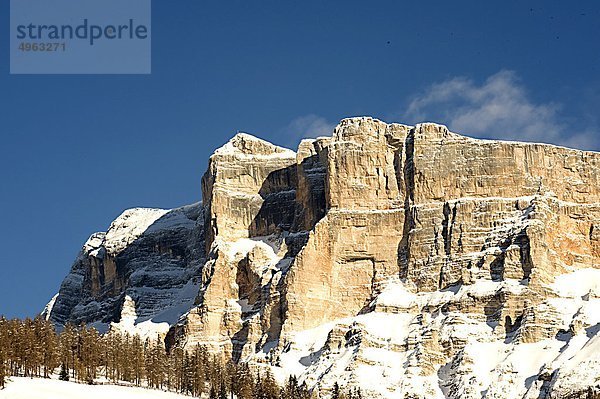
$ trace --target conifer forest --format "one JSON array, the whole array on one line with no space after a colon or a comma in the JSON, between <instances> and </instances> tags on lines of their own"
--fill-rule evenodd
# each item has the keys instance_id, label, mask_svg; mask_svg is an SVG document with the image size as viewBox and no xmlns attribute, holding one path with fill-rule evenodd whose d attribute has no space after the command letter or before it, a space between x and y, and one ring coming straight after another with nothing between
<instances>
[{"instance_id":1,"label":"conifer forest","mask_svg":"<svg viewBox=\"0 0 600 399\"><path fill-rule=\"evenodd\" d=\"M7 384L10 376L53 378L87 384L98 384L103 383L131 385L175 392L195 397L214 399L292 399L317 398L321 396L318 387L309 390L305 383L300 384L295 376L289 376L284 384L278 384L270 371L265 371L242 362L237 364L229 362L209 353L204 347L197 345L192 351L176 347L167 349L163 340L159 338L143 340L140 336L114 331L103 334L91 327L68 325L60 332L55 331L53 324L41 317L25 320L0 318L0 388ZM345 392L336 384L328 394L334 399L362 399L359 390Z\"/></svg>"}]
</instances>

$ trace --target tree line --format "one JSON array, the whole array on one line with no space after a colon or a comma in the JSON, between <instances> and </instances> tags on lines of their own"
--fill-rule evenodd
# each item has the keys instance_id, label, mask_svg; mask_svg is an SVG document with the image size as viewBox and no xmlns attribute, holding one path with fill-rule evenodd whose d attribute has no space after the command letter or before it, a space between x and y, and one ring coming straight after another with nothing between
<instances>
[{"instance_id":1,"label":"tree line","mask_svg":"<svg viewBox=\"0 0 600 399\"><path fill-rule=\"evenodd\" d=\"M160 338L142 340L139 335L132 335L115 331L100 335L97 330L91 327L67 325L59 334L55 330L53 324L41 317L33 319L6 319L0 316L0 388L4 388L8 376L18 376L47 378L56 373L61 380L69 380L81 383L94 384L102 380L111 383L124 383L156 389L167 390L196 397L206 397L213 399L309 399L322 397L318 387L310 390L305 383L300 384L295 376L290 376L283 386L278 385L270 371L253 370L245 363L236 364L211 354L203 347L198 345L190 351L177 347L167 351L163 342ZM363 399L360 390L343 391L337 383L329 394L332 399Z\"/></svg>"}]
</instances>

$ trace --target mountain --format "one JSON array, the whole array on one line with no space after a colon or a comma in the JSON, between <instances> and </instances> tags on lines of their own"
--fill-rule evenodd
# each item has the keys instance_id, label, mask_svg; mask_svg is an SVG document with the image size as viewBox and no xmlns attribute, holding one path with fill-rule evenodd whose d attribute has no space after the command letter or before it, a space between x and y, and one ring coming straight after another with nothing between
<instances>
[{"instance_id":1,"label":"mountain","mask_svg":"<svg viewBox=\"0 0 600 399\"><path fill-rule=\"evenodd\" d=\"M199 343L215 353L273 371L280 379L291 373L326 392L337 382L342 386L360 386L365 398L600 398L600 154L542 144L479 140L452 133L445 126L429 123L408 126L362 117L342 120L331 136L301 142L296 153L246 134L238 134L211 156L202 183L203 203L172 210L136 209L123 212L105 233L95 233L84 246L46 314L58 327L67 322L87 322L104 331L110 327L143 334L164 334L167 345L191 348Z\"/></svg>"},{"instance_id":2,"label":"mountain","mask_svg":"<svg viewBox=\"0 0 600 399\"><path fill-rule=\"evenodd\" d=\"M136 208L124 211L111 225L107 232L95 233L88 239L74 263L69 274L62 283L59 293L46 308L44 314L60 327L67 322L78 324L83 323L96 327L100 332L106 332L110 326L153 338L156 333L166 334L172 324L193 305L197 294L200 275L205 259L203 240L203 225L202 208L200 203L172 210Z\"/></svg>"}]
</instances>

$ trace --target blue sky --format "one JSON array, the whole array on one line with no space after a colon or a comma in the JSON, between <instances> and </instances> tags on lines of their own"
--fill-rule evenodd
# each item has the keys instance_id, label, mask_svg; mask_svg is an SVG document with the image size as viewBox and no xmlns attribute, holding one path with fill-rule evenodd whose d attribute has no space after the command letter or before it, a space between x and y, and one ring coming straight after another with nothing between
<instances>
[{"instance_id":1,"label":"blue sky","mask_svg":"<svg viewBox=\"0 0 600 399\"><path fill-rule=\"evenodd\" d=\"M152 28L152 75L111 76L9 75L8 40L0 40L0 152L2 224L0 230L0 313L12 317L34 316L57 290L82 244L92 232L104 230L126 208L141 206L170 208L200 200L200 182L209 154L240 129L281 145L295 146L301 137L327 134L340 118L366 114L390 121L410 123L431 120L449 124L453 130L476 136L543 141L595 150L600 149L600 7L597 2L519 1L486 2L476 1L369 2L355 1L325 2L154 0ZM0 29L8 33L9 17L8 0L0 3Z\"/></svg>"}]
</instances>

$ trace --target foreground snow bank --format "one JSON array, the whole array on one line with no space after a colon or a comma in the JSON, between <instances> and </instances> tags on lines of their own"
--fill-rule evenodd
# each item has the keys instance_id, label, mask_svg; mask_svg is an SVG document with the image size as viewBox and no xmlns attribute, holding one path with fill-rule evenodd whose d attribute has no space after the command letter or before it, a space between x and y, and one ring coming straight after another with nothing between
<instances>
[{"instance_id":1,"label":"foreground snow bank","mask_svg":"<svg viewBox=\"0 0 600 399\"><path fill-rule=\"evenodd\" d=\"M4 390L0 390L0 399L30 399L34 398L55 399L108 399L181 399L190 397L171 393L141 388L110 385L87 385L57 380L47 379L15 377L11 377Z\"/></svg>"}]
</instances>

